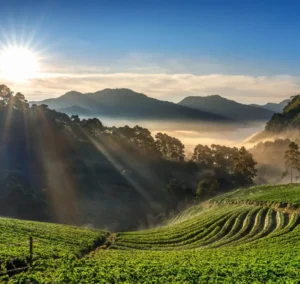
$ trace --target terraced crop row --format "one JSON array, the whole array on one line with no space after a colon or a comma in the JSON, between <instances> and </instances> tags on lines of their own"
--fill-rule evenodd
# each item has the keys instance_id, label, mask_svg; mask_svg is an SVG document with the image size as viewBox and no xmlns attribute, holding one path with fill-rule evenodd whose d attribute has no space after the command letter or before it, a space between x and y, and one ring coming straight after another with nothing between
<instances>
[{"instance_id":1,"label":"terraced crop row","mask_svg":"<svg viewBox=\"0 0 300 284\"><path fill-rule=\"evenodd\" d=\"M251 202L268 204L272 204L275 206L300 208L300 188L299 184L288 184L286 185L266 185L248 188L249 189L241 189L221 195L210 200L209 202L226 204L227 203L244 203Z\"/></svg>"},{"instance_id":2,"label":"terraced crop row","mask_svg":"<svg viewBox=\"0 0 300 284\"><path fill-rule=\"evenodd\" d=\"M34 259L58 257L68 253L71 251L77 255L89 250L94 247L102 244L105 240L108 233L103 231L92 229L63 225L47 223L35 222L20 220L5 218L0 218L0 263L8 262L18 260L26 261L29 253L29 236L33 237L33 243Z\"/></svg>"},{"instance_id":3,"label":"terraced crop row","mask_svg":"<svg viewBox=\"0 0 300 284\"><path fill-rule=\"evenodd\" d=\"M296 213L287 214L268 207L245 205L223 205L204 209L200 212L193 208L195 213L193 218L191 210L188 213L189 219L183 214L168 225L160 228L138 232L121 233L117 234L115 242L111 247L113 249L128 249L151 250L170 250L195 249L207 247L211 248L215 248L223 246L234 246L256 241L265 238L273 238L287 233L293 230L299 223L299 215Z\"/></svg>"}]
</instances>

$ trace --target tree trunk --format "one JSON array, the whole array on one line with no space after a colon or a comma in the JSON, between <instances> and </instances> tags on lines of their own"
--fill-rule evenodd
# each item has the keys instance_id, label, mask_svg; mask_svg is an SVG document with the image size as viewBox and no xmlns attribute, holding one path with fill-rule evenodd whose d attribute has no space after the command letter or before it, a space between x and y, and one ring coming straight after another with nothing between
<instances>
[{"instance_id":1,"label":"tree trunk","mask_svg":"<svg viewBox=\"0 0 300 284\"><path fill-rule=\"evenodd\" d=\"M293 172L291 167L291 183L293 183Z\"/></svg>"}]
</instances>

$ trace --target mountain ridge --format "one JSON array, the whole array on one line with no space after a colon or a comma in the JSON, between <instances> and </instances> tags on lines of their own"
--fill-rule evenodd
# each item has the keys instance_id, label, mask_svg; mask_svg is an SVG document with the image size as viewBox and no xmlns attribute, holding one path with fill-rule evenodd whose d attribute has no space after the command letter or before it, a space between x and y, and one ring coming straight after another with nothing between
<instances>
[{"instance_id":1,"label":"mountain ridge","mask_svg":"<svg viewBox=\"0 0 300 284\"><path fill-rule=\"evenodd\" d=\"M90 110L91 115L131 118L151 119L190 120L217 121L221 122L222 121L230 122L232 120L219 115L197 110L170 102L164 101L149 97L144 94L135 92L129 89L122 88L120 89L106 89L91 93L84 94L76 91L71 91L57 98L48 99L37 102L30 102L37 104L46 104L51 108L56 110L68 108L76 106L81 108Z\"/></svg>"},{"instance_id":2,"label":"mountain ridge","mask_svg":"<svg viewBox=\"0 0 300 284\"><path fill-rule=\"evenodd\" d=\"M290 99L286 99L278 103L274 103L270 102L263 105L254 104L250 104L253 106L262 108L270 110L276 112L274 113L279 113L283 111L284 107L289 103Z\"/></svg>"},{"instance_id":3,"label":"mountain ridge","mask_svg":"<svg viewBox=\"0 0 300 284\"><path fill-rule=\"evenodd\" d=\"M208 96L190 96L185 98L177 104L204 111L210 112L216 114L226 117L230 119L234 119L244 121L266 121L271 118L274 113L273 111L267 110L262 108L244 104L225 98L219 95L212 95Z\"/></svg>"}]
</instances>

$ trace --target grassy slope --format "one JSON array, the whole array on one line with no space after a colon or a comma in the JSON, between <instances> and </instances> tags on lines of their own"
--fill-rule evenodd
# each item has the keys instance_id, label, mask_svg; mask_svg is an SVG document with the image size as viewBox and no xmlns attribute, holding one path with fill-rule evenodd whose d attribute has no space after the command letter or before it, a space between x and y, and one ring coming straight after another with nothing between
<instances>
[{"instance_id":1,"label":"grassy slope","mask_svg":"<svg viewBox=\"0 0 300 284\"><path fill-rule=\"evenodd\" d=\"M0 262L9 262L16 259L22 259L26 260L28 256L29 246L29 237L33 236L34 254L35 258L45 258L60 257L67 254L71 251L75 254L79 256L83 253L92 249L93 247L101 245L106 239L107 232L98 230L71 226L47 223L27 221L5 218L0 218Z\"/></svg>"},{"instance_id":2,"label":"grassy slope","mask_svg":"<svg viewBox=\"0 0 300 284\"><path fill-rule=\"evenodd\" d=\"M190 208L174 219L170 221L168 225L150 230L117 234L115 241L108 250L99 250L81 259L70 256L61 257L55 261L41 262L37 260L34 269L15 276L8 280L12 283L51 283L101 283L300 283L300 230L298 214L291 210L287 213L283 210L268 206L270 201L291 204L298 204L300 189L295 185L288 186L258 187L243 191L239 191L211 200L215 202L226 202L251 200L264 202L260 205L238 204L220 204L210 207L204 204ZM72 237L77 240L76 232L72 232Z\"/></svg>"},{"instance_id":3,"label":"grassy slope","mask_svg":"<svg viewBox=\"0 0 300 284\"><path fill-rule=\"evenodd\" d=\"M277 185L273 186L269 185L263 186L253 187L246 189L242 189L222 195L211 200L211 202L224 202L222 203L231 202L254 201L260 202L273 203L281 203L286 206L288 205L296 207L300 206L300 184L290 184L288 185Z\"/></svg>"}]
</instances>

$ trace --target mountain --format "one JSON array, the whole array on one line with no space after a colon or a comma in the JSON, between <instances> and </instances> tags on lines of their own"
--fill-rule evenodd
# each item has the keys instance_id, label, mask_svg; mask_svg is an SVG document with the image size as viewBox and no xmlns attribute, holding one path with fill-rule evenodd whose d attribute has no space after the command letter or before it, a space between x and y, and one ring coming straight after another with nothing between
<instances>
[{"instance_id":1,"label":"mountain","mask_svg":"<svg viewBox=\"0 0 300 284\"><path fill-rule=\"evenodd\" d=\"M286 99L279 103L268 103L264 105L251 104L251 106L259 107L262 108L272 111L276 113L278 113L282 112L285 106L289 103L290 99Z\"/></svg>"},{"instance_id":2,"label":"mountain","mask_svg":"<svg viewBox=\"0 0 300 284\"><path fill-rule=\"evenodd\" d=\"M30 102L37 104L46 104L50 108L57 110L59 110L76 106L90 111L90 115L99 116L110 116L124 118L155 119L182 120L187 120L222 121L228 121L228 119L219 114L215 114L202 110L197 110L181 105L152 98L140 93L137 93L129 89L105 89L97 92L83 94L76 91L71 91L60 97L37 102Z\"/></svg>"},{"instance_id":3,"label":"mountain","mask_svg":"<svg viewBox=\"0 0 300 284\"><path fill-rule=\"evenodd\" d=\"M225 117L236 120L243 121L265 121L271 118L274 113L275 112L254 106L242 104L222 97L218 95L213 95L204 97L198 96L191 96L187 97L177 104L188 107L202 111L208 112Z\"/></svg>"}]
</instances>

